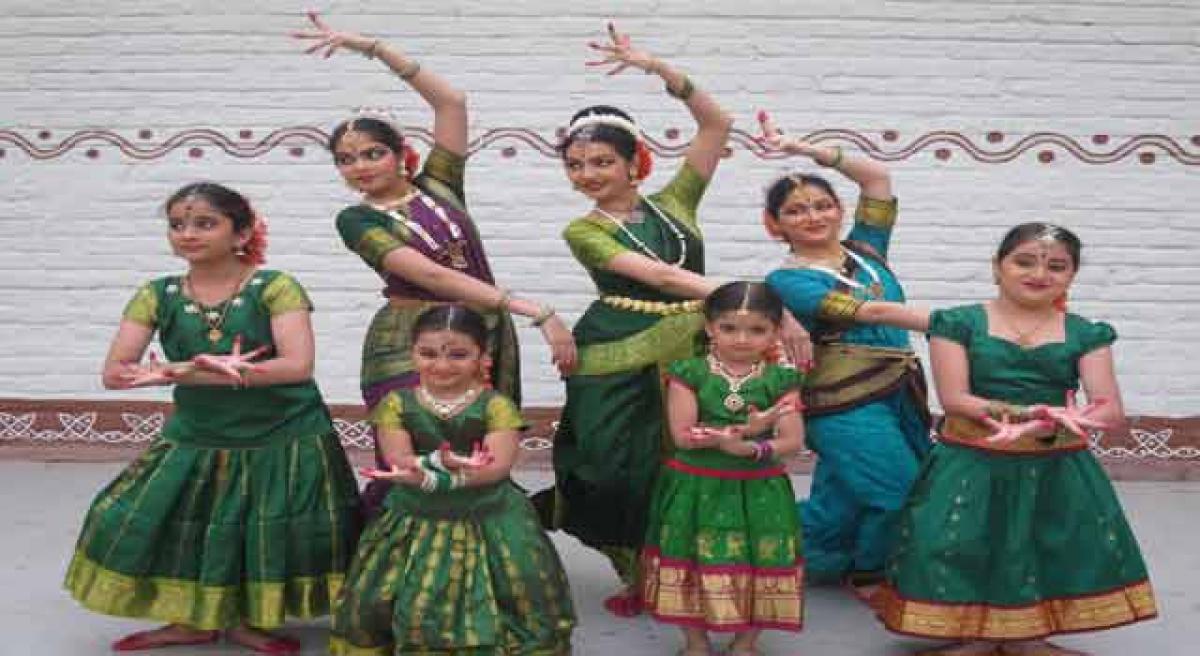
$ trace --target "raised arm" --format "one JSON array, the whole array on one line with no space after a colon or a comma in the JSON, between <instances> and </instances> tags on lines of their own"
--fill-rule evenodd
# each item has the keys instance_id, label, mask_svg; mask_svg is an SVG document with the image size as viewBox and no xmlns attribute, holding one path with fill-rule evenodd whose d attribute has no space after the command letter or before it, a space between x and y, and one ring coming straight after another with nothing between
<instances>
[{"instance_id":1,"label":"raised arm","mask_svg":"<svg viewBox=\"0 0 1200 656\"><path fill-rule=\"evenodd\" d=\"M315 11L308 11L307 16L313 28L292 33L294 38L316 42L305 51L310 54L322 51L323 58L328 58L341 47L359 53L370 59L379 59L408 84L427 102L434 114L433 134L435 142L444 149L458 155L465 155L468 141L468 116L465 94L453 86L444 78L426 69L416 60L408 56L397 47L384 42L380 39L351 32L336 31L327 25Z\"/></svg>"},{"instance_id":2,"label":"raised arm","mask_svg":"<svg viewBox=\"0 0 1200 656\"><path fill-rule=\"evenodd\" d=\"M893 199L890 171L884 164L873 159L846 154L840 147L818 146L792 136L785 135L782 129L777 126L767 112L760 110L758 116L761 131L760 142L769 149L806 157L821 166L836 170L855 182L859 187L862 195L868 198L878 200L889 200Z\"/></svg>"},{"instance_id":3,"label":"raised arm","mask_svg":"<svg viewBox=\"0 0 1200 656\"><path fill-rule=\"evenodd\" d=\"M629 68L635 68L658 76L664 81L667 93L684 102L697 124L697 131L685 154L685 159L705 180L710 179L721 158L733 121L732 117L718 104L711 94L695 86L686 75L669 64L645 51L633 47L629 35L618 32L614 24L610 22L607 27L609 43L589 43L591 48L603 54L602 60L588 62L589 66L616 65L608 71L608 75L615 75Z\"/></svg>"}]
</instances>

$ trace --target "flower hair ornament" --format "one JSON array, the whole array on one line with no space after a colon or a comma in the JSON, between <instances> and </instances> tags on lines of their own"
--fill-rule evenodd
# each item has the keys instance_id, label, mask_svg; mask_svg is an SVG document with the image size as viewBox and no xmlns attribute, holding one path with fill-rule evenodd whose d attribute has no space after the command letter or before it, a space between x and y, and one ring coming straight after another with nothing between
<instances>
[{"instance_id":1,"label":"flower hair ornament","mask_svg":"<svg viewBox=\"0 0 1200 656\"><path fill-rule=\"evenodd\" d=\"M630 135L635 140L635 148L636 168L634 172L634 179L638 181L646 179L651 173L653 164L652 155L643 137L640 129L633 121L614 114L588 114L577 119L570 124L568 131L571 139L583 141L589 141L595 139L596 129L601 126L616 128Z\"/></svg>"},{"instance_id":2,"label":"flower hair ornament","mask_svg":"<svg viewBox=\"0 0 1200 656\"><path fill-rule=\"evenodd\" d=\"M250 238L238 249L237 258L243 263L256 266L265 263L266 259L265 255L267 244L268 222L265 217L252 208L252 221Z\"/></svg>"},{"instance_id":3,"label":"flower hair ornament","mask_svg":"<svg viewBox=\"0 0 1200 656\"><path fill-rule=\"evenodd\" d=\"M394 113L386 107L380 106L358 106L353 112L347 130L353 132L356 128L355 122L360 119L369 119L385 124L399 137L402 151L400 157L403 167L401 174L408 179L412 179L420 164L420 156L408 143Z\"/></svg>"}]
</instances>

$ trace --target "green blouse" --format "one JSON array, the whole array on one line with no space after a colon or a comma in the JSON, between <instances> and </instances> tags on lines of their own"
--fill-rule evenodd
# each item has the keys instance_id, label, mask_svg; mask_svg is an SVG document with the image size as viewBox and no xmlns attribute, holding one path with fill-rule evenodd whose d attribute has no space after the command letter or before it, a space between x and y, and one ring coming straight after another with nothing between
<instances>
[{"instance_id":1,"label":"green blouse","mask_svg":"<svg viewBox=\"0 0 1200 656\"><path fill-rule=\"evenodd\" d=\"M729 381L711 370L707 357L698 357L670 363L667 376L692 390L697 398L699 424L718 427L745 423L749 418L749 407L753 406L760 410L769 408L790 392L800 390L804 376L797 369L767 364L759 375L746 381L739 392L746 405L734 412L725 406L724 400L730 393ZM679 449L673 454L675 459L692 465L709 468L745 470L775 466L779 462L759 462L729 454L714 448L700 449Z\"/></svg>"},{"instance_id":2,"label":"green blouse","mask_svg":"<svg viewBox=\"0 0 1200 656\"><path fill-rule=\"evenodd\" d=\"M624 252L645 253L643 245L664 262L675 263L687 251L680 267L699 274L704 274L704 249L696 211L709 182L689 164L685 163L662 190L643 199L641 206L644 221L623 223L624 228L594 213L571 222L562 234L576 259L584 266L601 296L615 296L640 300L674 302L682 299L604 268L613 257ZM678 314L666 316L622 309L597 301L592 303L574 327L574 336L580 348L580 374L591 375L633 370L654 362L663 362L690 356L695 352L694 345L680 339L680 335L691 335L698 331L702 322L697 313ZM663 217L650 206L649 202L662 211Z\"/></svg>"},{"instance_id":3,"label":"green blouse","mask_svg":"<svg viewBox=\"0 0 1200 656\"><path fill-rule=\"evenodd\" d=\"M1079 377L1078 361L1081 357L1092 351L1112 344L1117 338L1115 330L1108 323L1091 321L1075 314L1066 314L1065 341L1026 348L1007 340L990 335L986 310L982 303L931 312L929 335L958 343L966 349L969 363L970 392L977 396L1021 405L1040 404L1062 405L1067 391L1078 389Z\"/></svg>"},{"instance_id":4,"label":"green blouse","mask_svg":"<svg viewBox=\"0 0 1200 656\"><path fill-rule=\"evenodd\" d=\"M226 354L231 352L234 337L241 335L243 352L265 346L274 348L271 318L290 312L312 312L312 305L303 287L287 273L259 269L234 297L215 307L205 307L184 295L182 275L160 277L143 285L126 306L122 318L157 330L165 358L180 363L203 353ZM257 447L300 436L322 434L332 430L332 422L314 380L296 383L242 388L214 385L176 385L173 391L174 411L163 430L162 438L179 443L214 448ZM225 315L220 325L222 336L216 343L210 342L205 314Z\"/></svg>"},{"instance_id":5,"label":"green blouse","mask_svg":"<svg viewBox=\"0 0 1200 656\"><path fill-rule=\"evenodd\" d=\"M526 425L517 407L510 399L490 389L483 392L468 406L452 417L443 419L423 406L418 400L414 389L401 389L389 393L372 411L370 422L379 429L403 429L411 436L413 452L420 455L432 452L445 442L457 453L467 454L491 432L523 429ZM393 486L384 504L391 509L426 517L453 518L484 515L505 510L515 503L525 503L524 497L516 492L508 478L495 483L466 487L439 493L427 493L411 486L401 485Z\"/></svg>"}]
</instances>

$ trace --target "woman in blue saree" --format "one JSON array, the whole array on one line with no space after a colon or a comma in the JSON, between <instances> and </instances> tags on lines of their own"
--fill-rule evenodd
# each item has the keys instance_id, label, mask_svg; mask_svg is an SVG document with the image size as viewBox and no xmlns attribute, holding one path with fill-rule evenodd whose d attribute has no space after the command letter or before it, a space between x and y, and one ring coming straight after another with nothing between
<instances>
[{"instance_id":1,"label":"woman in blue saree","mask_svg":"<svg viewBox=\"0 0 1200 656\"><path fill-rule=\"evenodd\" d=\"M763 219L769 233L788 244L790 252L783 264L767 276L767 282L783 299L787 307L812 335L816 360L804 391L807 443L818 456L809 498L797 504L803 528L807 579L814 582L876 583L891 545L897 516L930 443L924 377L920 363L910 346L908 331L927 329L928 311L906 307L904 291L886 262L897 211L887 168L873 160L845 155L840 148L819 147L782 134L764 112L759 115L766 147L805 157L850 179L861 191L848 239L840 239L845 209L830 183L820 175L796 174L783 177L770 187Z\"/></svg>"}]
</instances>

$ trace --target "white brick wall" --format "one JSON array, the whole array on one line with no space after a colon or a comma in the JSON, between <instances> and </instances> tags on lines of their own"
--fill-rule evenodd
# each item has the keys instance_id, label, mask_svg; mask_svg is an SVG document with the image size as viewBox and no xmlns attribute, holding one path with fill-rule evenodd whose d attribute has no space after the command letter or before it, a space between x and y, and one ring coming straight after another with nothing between
<instances>
[{"instance_id":1,"label":"white brick wall","mask_svg":"<svg viewBox=\"0 0 1200 656\"><path fill-rule=\"evenodd\" d=\"M686 112L641 74L610 79L581 65L606 16L614 16L638 41L687 70L737 115L739 128L752 129L755 108L771 108L792 132L838 128L861 133L886 153L910 153L892 164L902 212L893 258L914 301L936 306L983 298L991 293L988 257L1005 228L1023 220L1051 219L1076 229L1085 241L1085 264L1073 295L1077 312L1114 322L1122 336L1116 352L1128 405L1134 413L1179 416L1200 414L1200 368L1190 356L1200 347L1200 220L1200 142L1195 103L1200 93L1200 11L1195 0L1026 2L1022 1L793 2L680 0L570 3L542 1L326 2L331 23L385 35L470 92L475 136L491 128L524 128L550 139L576 108L599 101L625 105L660 142L667 127L690 129ZM353 106L390 104L406 124L427 125L428 115L412 93L375 63L347 54L327 62L301 56L284 33L302 25L299 2L244 2L4 0L0 7L0 215L0 397L115 397L99 388L97 372L121 308L138 281L179 266L168 254L159 204L179 185L202 177L226 182L246 192L273 221L270 265L296 272L318 303L319 380L331 401L355 401L360 340L378 300L376 279L337 240L331 217L351 198L320 148L299 138L259 156L238 158L200 141L142 161L101 140L85 140L63 154L30 157L13 134L46 153L83 129L108 130L149 152L185 129L212 128L246 149L275 129L300 126L328 129ZM469 162L469 196L499 277L507 286L545 298L575 317L590 297L590 286L557 237L562 225L587 207L568 187L555 161L510 138L486 146ZM784 166L737 147L719 172L703 209L713 275L758 276L781 256L758 227L758 207L764 185ZM908 148L916 139L942 131L962 133L971 148L1000 154L1036 132L1070 136L1083 147L1082 159L1057 145L1038 145L1003 163L979 163L949 140ZM528 400L539 405L560 403L562 393L537 334L522 330ZM1162 135L1185 163L1152 144L1106 158L1134 135ZM651 188L664 180L679 160L659 160ZM156 391L124 392L129 398L158 398ZM1043 149L1056 157L1049 165L1037 161ZM289 146L304 146L303 157L289 155Z\"/></svg>"}]
</instances>

